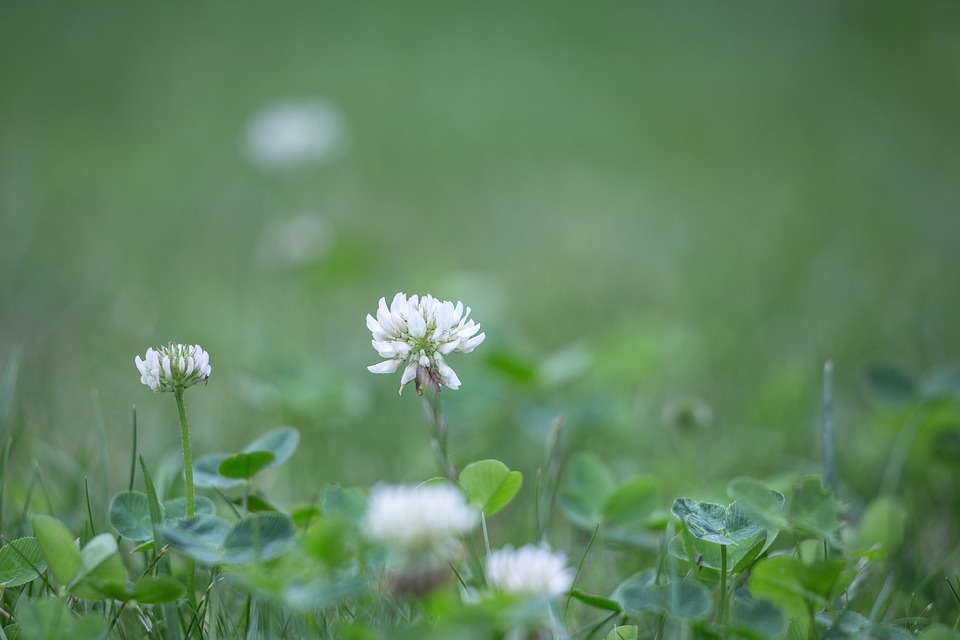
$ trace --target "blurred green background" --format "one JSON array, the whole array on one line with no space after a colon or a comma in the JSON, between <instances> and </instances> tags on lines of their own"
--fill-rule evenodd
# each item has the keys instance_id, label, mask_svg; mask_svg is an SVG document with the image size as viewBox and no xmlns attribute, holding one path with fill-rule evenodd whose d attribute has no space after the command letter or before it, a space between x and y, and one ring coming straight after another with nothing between
<instances>
[{"instance_id":1,"label":"blurred green background","mask_svg":"<svg viewBox=\"0 0 960 640\"><path fill-rule=\"evenodd\" d=\"M125 487L130 456L131 405L138 406L140 450L150 462L180 448L174 399L140 385L133 357L167 341L198 343L211 353L212 378L187 394L197 454L233 450L277 424L298 426L304 438L291 466L274 475L274 493L307 501L327 482L366 486L378 481L418 481L433 474L426 427L412 389L398 399L399 376L372 376L364 368L378 361L363 321L382 295L425 293L470 304L488 339L474 354L449 358L464 387L443 394L457 462L495 456L525 472L530 493L551 424L562 419L564 450L595 449L623 472L656 472L672 495L712 493L732 476L819 470L820 371L826 358L835 359L840 473L849 500L876 492L903 416L877 412L862 393L861 372L871 361L891 361L918 375L952 364L960 352L957 285L960 281L960 5L951 2L643 3L515 2L414 2L262 4L5 3L0 12L0 366L20 348L20 376L8 428L18 434L11 474L26 481L37 458L59 508L74 508L74 495L56 495L99 465L94 389L102 402L109 444L111 488ZM252 161L246 137L254 117L275 103L322 100L343 127L330 152L316 161L278 167ZM955 461L943 471L955 487Z\"/></svg>"}]
</instances>

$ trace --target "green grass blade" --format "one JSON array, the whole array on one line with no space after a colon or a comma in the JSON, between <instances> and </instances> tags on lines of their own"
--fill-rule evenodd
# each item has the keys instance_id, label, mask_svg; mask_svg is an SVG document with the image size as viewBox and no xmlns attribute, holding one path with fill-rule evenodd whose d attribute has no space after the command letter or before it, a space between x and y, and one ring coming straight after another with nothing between
<instances>
[{"instance_id":1,"label":"green grass blade","mask_svg":"<svg viewBox=\"0 0 960 640\"><path fill-rule=\"evenodd\" d=\"M19 369L20 353L19 347L11 353L3 380L0 384L0 430L4 426L12 401L14 391Z\"/></svg>"},{"instance_id":2,"label":"green grass blade","mask_svg":"<svg viewBox=\"0 0 960 640\"><path fill-rule=\"evenodd\" d=\"M92 398L94 409L97 428L101 483L100 488L100 498L101 512L105 511L106 507L109 503L109 466L107 436L107 430L101 401L98 393L95 388L92 392Z\"/></svg>"}]
</instances>

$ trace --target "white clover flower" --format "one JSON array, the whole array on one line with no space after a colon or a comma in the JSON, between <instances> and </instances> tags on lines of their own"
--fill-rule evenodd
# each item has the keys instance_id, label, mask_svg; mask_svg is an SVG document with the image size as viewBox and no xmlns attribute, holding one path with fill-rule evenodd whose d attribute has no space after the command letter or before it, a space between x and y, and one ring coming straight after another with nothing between
<instances>
[{"instance_id":1,"label":"white clover flower","mask_svg":"<svg viewBox=\"0 0 960 640\"><path fill-rule=\"evenodd\" d=\"M478 333L481 326L468 317L472 309L459 302L441 301L429 295L408 297L403 293L397 293L388 308L384 297L380 299L376 319L368 313L366 323L372 334L372 344L384 361L367 368L374 373L394 373L401 365L405 366L401 380L400 393L412 380L417 379L417 391L420 392L420 380L417 375L420 371L439 385L444 385L455 390L461 385L457 375L444 360L444 356L454 352L470 353L485 339L485 333Z\"/></svg>"},{"instance_id":2,"label":"white clover flower","mask_svg":"<svg viewBox=\"0 0 960 640\"><path fill-rule=\"evenodd\" d=\"M187 345L171 343L158 349L148 348L145 359L136 356L135 361L141 375L141 382L156 392L167 391L181 391L201 381L207 380L212 371L209 361L209 354L198 345Z\"/></svg>"},{"instance_id":3,"label":"white clover flower","mask_svg":"<svg viewBox=\"0 0 960 640\"><path fill-rule=\"evenodd\" d=\"M342 143L345 128L342 117L337 109L322 100L281 101L269 105L253 117L246 131L246 148L250 159L265 168L285 168L328 159L333 156Z\"/></svg>"},{"instance_id":4,"label":"white clover flower","mask_svg":"<svg viewBox=\"0 0 960 640\"><path fill-rule=\"evenodd\" d=\"M435 560L445 562L452 558L458 548L457 537L470 531L478 520L476 511L468 506L461 491L453 485L410 486L378 485L371 490L363 523L363 530L366 537L389 548L405 562Z\"/></svg>"},{"instance_id":5,"label":"white clover flower","mask_svg":"<svg viewBox=\"0 0 960 640\"><path fill-rule=\"evenodd\" d=\"M540 545L527 545L515 550L509 546L491 553L487 561L487 579L489 583L505 593L520 595L556 597L568 592L573 582L573 576L562 553L552 551L547 544Z\"/></svg>"}]
</instances>

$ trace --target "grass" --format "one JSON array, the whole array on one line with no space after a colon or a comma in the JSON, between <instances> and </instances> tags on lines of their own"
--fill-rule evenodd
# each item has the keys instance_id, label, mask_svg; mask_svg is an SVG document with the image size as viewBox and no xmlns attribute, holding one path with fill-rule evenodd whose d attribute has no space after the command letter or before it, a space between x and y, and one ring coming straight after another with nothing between
<instances>
[{"instance_id":1,"label":"grass","mask_svg":"<svg viewBox=\"0 0 960 640\"><path fill-rule=\"evenodd\" d=\"M665 510L681 494L723 503L728 480L748 474L786 491L781 472L819 472L820 371L833 359L839 491L854 525L880 494L902 498L911 515L891 599L902 604L913 587L938 602L953 602L942 577L956 574L956 402L948 396L886 405L864 375L875 362L891 362L915 381L952 366L960 351L954 283L960 278L956 115L957 8L943 3L910 8L881 2L866 20L858 4L700 6L651 3L597 9L572 3L307 5L280 12L242 1L229 7L7 6L0 14L0 229L0 364L18 372L5 412L3 530L25 533L30 512L55 514L75 535L107 513L107 498L128 487L132 404L138 411L137 449L157 476L179 444L176 412L137 384L133 356L168 340L199 342L214 356L210 386L187 398L198 455L233 450L279 424L301 432L300 453L262 482L280 502L319 500L325 483L367 487L379 481L416 482L433 472L418 403L395 398L395 383L362 370L377 360L362 322L380 296L421 291L468 302L489 336L482 352L455 365L465 387L443 397L454 464L495 457L525 475L527 488L505 511L495 543L530 541L536 532L532 489L548 433L559 420L563 452L597 451L619 479L640 472L660 479ZM342 111L349 142L336 160L285 172L261 172L239 152L244 128L253 114L274 100L323 97ZM275 268L259 258L267 229L304 211L317 213L333 234L325 254L290 268ZM710 407L709 427L686 429L664 419L665 409L688 401ZM883 486L890 456L904 458L899 484ZM565 528L572 551L583 540ZM158 480L169 491L176 471ZM932 613L952 626L954 614Z\"/></svg>"}]
</instances>

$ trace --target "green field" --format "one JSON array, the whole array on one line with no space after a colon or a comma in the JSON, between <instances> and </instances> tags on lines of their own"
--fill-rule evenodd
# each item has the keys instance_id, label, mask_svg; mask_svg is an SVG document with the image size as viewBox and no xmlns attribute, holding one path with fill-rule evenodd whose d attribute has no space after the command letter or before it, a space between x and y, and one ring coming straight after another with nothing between
<instances>
[{"instance_id":1,"label":"green field","mask_svg":"<svg viewBox=\"0 0 960 640\"><path fill-rule=\"evenodd\" d=\"M960 296L960 5L944 1L918 4L815 1L803 3L333 2L168 4L6 2L0 9L0 367L12 389L9 404L0 391L4 541L30 534L29 513L53 514L85 541L89 526L106 531L108 499L129 485L135 404L138 452L151 469L177 464L181 443L176 405L140 384L134 357L167 342L198 343L209 352L214 373L186 396L195 455L234 451L277 426L293 426L301 433L297 453L259 486L280 504L299 505L320 500L326 484L367 489L379 482L416 483L435 475L429 432L412 388L397 398L399 375L373 376L365 368L379 361L363 318L399 291L465 302L488 337L475 353L449 356L464 386L441 393L455 466L494 457L526 478L518 496L491 525L494 545L531 543L537 535L536 480L551 429L562 424L555 456L562 465L583 450L598 454L619 481L638 473L657 478L665 518L675 496L727 503L727 482L747 475L785 493L800 474L821 474L822 369L831 359L841 519L855 532L880 497L907 523L889 544L863 600L889 601L881 619L955 623L960 605L945 582L960 574ZM317 160L277 168L254 161L245 138L255 115L278 103L323 101L343 126L332 152ZM552 541L576 563L590 535L556 514ZM608 593L626 576L606 574L599 559L583 574L584 589ZM620 568L649 568L651 556L627 556Z\"/></svg>"}]
</instances>

